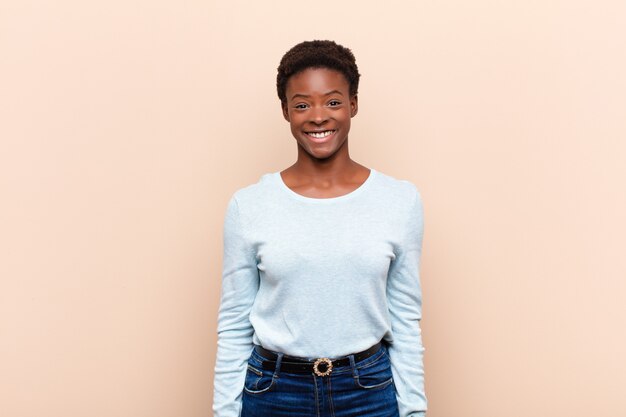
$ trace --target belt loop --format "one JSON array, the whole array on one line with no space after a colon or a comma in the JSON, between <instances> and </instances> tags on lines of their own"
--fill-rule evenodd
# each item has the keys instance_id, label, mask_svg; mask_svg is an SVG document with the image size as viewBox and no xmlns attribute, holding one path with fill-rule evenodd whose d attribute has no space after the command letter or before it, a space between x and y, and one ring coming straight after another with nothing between
<instances>
[{"instance_id":1,"label":"belt loop","mask_svg":"<svg viewBox=\"0 0 626 417\"><path fill-rule=\"evenodd\" d=\"M280 372L281 364L284 354L282 352L278 352L277 355L275 371L273 377L277 379Z\"/></svg>"},{"instance_id":2,"label":"belt loop","mask_svg":"<svg viewBox=\"0 0 626 417\"><path fill-rule=\"evenodd\" d=\"M356 366L354 355L355 354L351 354L347 356L349 359L352 372L354 378L358 377L358 372Z\"/></svg>"}]
</instances>

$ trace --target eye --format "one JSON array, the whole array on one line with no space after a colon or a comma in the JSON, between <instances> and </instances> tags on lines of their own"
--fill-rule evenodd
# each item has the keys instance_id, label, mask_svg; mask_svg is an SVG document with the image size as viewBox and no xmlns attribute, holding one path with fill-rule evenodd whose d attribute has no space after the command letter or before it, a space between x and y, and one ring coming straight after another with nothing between
<instances>
[{"instance_id":1,"label":"eye","mask_svg":"<svg viewBox=\"0 0 626 417\"><path fill-rule=\"evenodd\" d=\"M342 103L340 101L336 100L332 100L329 102L329 106L338 106Z\"/></svg>"},{"instance_id":2,"label":"eye","mask_svg":"<svg viewBox=\"0 0 626 417\"><path fill-rule=\"evenodd\" d=\"M307 104L301 103L300 104L296 104L294 107L295 109L299 109L300 110L305 109L307 108Z\"/></svg>"}]
</instances>

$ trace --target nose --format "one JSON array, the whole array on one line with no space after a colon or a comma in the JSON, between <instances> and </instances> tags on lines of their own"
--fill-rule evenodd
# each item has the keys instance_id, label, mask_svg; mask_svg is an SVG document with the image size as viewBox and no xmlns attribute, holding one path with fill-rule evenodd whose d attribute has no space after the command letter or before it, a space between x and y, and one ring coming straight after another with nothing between
<instances>
[{"instance_id":1,"label":"nose","mask_svg":"<svg viewBox=\"0 0 626 417\"><path fill-rule=\"evenodd\" d=\"M321 106L315 106L312 108L311 117L311 121L316 124L320 125L327 121L328 117L328 116L325 109Z\"/></svg>"}]
</instances>

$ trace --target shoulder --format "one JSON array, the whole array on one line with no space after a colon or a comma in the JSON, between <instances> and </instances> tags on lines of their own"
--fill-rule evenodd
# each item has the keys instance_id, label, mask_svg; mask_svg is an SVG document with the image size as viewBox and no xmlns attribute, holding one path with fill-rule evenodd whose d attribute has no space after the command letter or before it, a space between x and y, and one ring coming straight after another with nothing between
<instances>
[{"instance_id":1,"label":"shoulder","mask_svg":"<svg viewBox=\"0 0 626 417\"><path fill-rule=\"evenodd\" d=\"M245 222L252 221L259 217L272 212L275 207L278 187L277 188L275 173L263 173L256 182L237 189L232 193L226 207L226 216L235 216Z\"/></svg>"},{"instance_id":2,"label":"shoulder","mask_svg":"<svg viewBox=\"0 0 626 417\"><path fill-rule=\"evenodd\" d=\"M420 248L424 227L424 210L421 193L417 185L412 181L405 179L399 179L389 175L379 173L379 183L381 187L381 193L383 189L389 194L384 197L392 199L395 206L395 211L398 215L397 219L400 228L407 237L405 243L411 245L416 245Z\"/></svg>"},{"instance_id":3,"label":"shoulder","mask_svg":"<svg viewBox=\"0 0 626 417\"><path fill-rule=\"evenodd\" d=\"M272 187L272 179L273 173L265 173L260 176L257 182L248 185L235 190L230 197L231 203L236 202L239 204L244 204L250 201L257 201L269 191Z\"/></svg>"},{"instance_id":4,"label":"shoulder","mask_svg":"<svg viewBox=\"0 0 626 417\"><path fill-rule=\"evenodd\" d=\"M403 206L413 207L416 205L421 205L422 198L419 189L415 183L407 179L400 179L385 173L378 171L376 171L378 189L377 192L382 198L388 199L394 203Z\"/></svg>"}]
</instances>

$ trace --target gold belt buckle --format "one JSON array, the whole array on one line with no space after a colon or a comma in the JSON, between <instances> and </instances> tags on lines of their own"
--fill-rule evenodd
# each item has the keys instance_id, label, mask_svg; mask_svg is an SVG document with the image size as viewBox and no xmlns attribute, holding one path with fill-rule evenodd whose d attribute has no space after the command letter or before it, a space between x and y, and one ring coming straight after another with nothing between
<instances>
[{"instance_id":1,"label":"gold belt buckle","mask_svg":"<svg viewBox=\"0 0 626 417\"><path fill-rule=\"evenodd\" d=\"M321 377L326 376L327 376L331 373L333 368L332 361L328 358L319 358L314 362L313 367L314 374ZM327 368L325 372L324 370L323 372L319 370L319 365L321 364L325 364Z\"/></svg>"}]
</instances>

